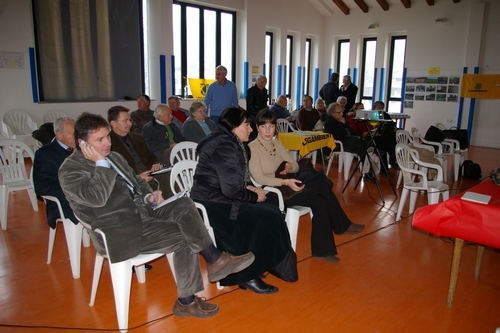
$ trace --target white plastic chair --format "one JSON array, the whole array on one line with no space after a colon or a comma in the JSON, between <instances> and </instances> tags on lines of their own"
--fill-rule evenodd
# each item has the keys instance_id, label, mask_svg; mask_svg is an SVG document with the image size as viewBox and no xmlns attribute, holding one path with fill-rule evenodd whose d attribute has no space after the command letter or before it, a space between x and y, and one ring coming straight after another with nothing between
<instances>
[{"instance_id":1,"label":"white plastic chair","mask_svg":"<svg viewBox=\"0 0 500 333\"><path fill-rule=\"evenodd\" d=\"M2 131L6 134L7 138L20 141L26 144L31 147L33 152L38 148L36 141L31 134L34 131L38 129L38 125L32 120L29 114L21 110L12 110L7 112L3 115L2 122Z\"/></svg>"},{"instance_id":2,"label":"white plastic chair","mask_svg":"<svg viewBox=\"0 0 500 333\"><path fill-rule=\"evenodd\" d=\"M451 144L451 149L450 153L453 154L454 179L454 181L458 181L459 171L460 173L460 167L467 158L468 160L468 149L460 149L460 144L458 140L450 139L448 139L448 138L443 141L448 142ZM436 123L436 125L435 126L441 130L446 130L446 127L441 123Z\"/></svg>"},{"instance_id":3,"label":"white plastic chair","mask_svg":"<svg viewBox=\"0 0 500 333\"><path fill-rule=\"evenodd\" d=\"M87 230L83 228L82 224L79 223L75 225L70 219L65 217L60 201L56 197L50 196L41 196L45 202L48 200L56 203L59 211L60 217L56 222L60 222L63 224L70 260L71 269L74 278L77 279L80 277L81 247L82 241L84 247L90 247L90 238ZM49 228L49 239L47 260L46 264L50 264L57 230L57 223L55 229Z\"/></svg>"},{"instance_id":4,"label":"white plastic chair","mask_svg":"<svg viewBox=\"0 0 500 333\"><path fill-rule=\"evenodd\" d=\"M88 306L93 306L94 304L103 264L105 258L108 260L112 282L115 301L115 306L118 322L118 326L121 332L126 332L128 328L129 305L132 274L132 268L135 267L135 271L139 283L144 283L146 279L144 264L152 261L162 256L166 255L173 274L175 280L175 270L173 264L173 260L172 253L168 254L162 253L144 254L140 254L130 259L119 262L111 262L107 254L108 248L105 234L99 228L92 231L91 226L77 217L80 222L86 230L90 233L95 245L102 242L96 241L96 237L101 237L105 253L100 253L96 250L96 258L95 262L90 302Z\"/></svg>"},{"instance_id":5,"label":"white plastic chair","mask_svg":"<svg viewBox=\"0 0 500 333\"><path fill-rule=\"evenodd\" d=\"M170 176L170 184L172 192L174 195L185 190L189 197L193 184L193 179L196 168L198 162L191 160L184 160L176 163L172 168ZM210 224L209 220L208 215L204 206L200 203L194 202L196 207L202 214L203 221L214 244L216 244L215 235L213 229ZM216 283L218 289L223 289L219 282Z\"/></svg>"},{"instance_id":6,"label":"white plastic chair","mask_svg":"<svg viewBox=\"0 0 500 333\"><path fill-rule=\"evenodd\" d=\"M55 121L59 118L64 117L68 117L67 114L61 111L57 110L50 110L46 112L45 113L42 118L43 123L55 123Z\"/></svg>"},{"instance_id":7,"label":"white plastic chair","mask_svg":"<svg viewBox=\"0 0 500 333\"><path fill-rule=\"evenodd\" d=\"M443 178L445 182L447 179L447 160L451 153L443 153L446 151L451 151L451 143L445 141L441 142L437 142L426 140L419 132L414 126L412 129L412 136L416 144L422 142L422 144L429 145L437 148L437 152L434 157L441 161L442 166L444 171Z\"/></svg>"},{"instance_id":8,"label":"white plastic chair","mask_svg":"<svg viewBox=\"0 0 500 333\"><path fill-rule=\"evenodd\" d=\"M339 158L338 165L338 173L342 172L344 169L344 180L347 181L349 176L349 172L352 165L353 159L358 156L357 154L344 151L343 144L341 141L335 139L336 145L340 147L340 151L332 151L329 158L329 162L325 174L328 175L332 164L333 158L337 155Z\"/></svg>"},{"instance_id":9,"label":"white plastic chair","mask_svg":"<svg viewBox=\"0 0 500 333\"><path fill-rule=\"evenodd\" d=\"M2 177L2 181L0 184L0 219L2 230L7 230L7 214L9 194L10 192L22 190L27 190L33 210L38 212L38 204L32 183L30 179L27 175L26 168L24 161L24 154L28 155L32 163L34 156L30 148L23 142L16 140L11 140L0 140L0 170Z\"/></svg>"},{"instance_id":10,"label":"white plastic chair","mask_svg":"<svg viewBox=\"0 0 500 333\"><path fill-rule=\"evenodd\" d=\"M411 149L404 143L398 143L396 146L396 158L403 175L404 183L402 192L396 217L396 221L400 220L403 207L410 191L410 198L409 211L410 215L414 212L417 195L419 191L427 191L428 204L433 204L439 202L440 195L442 195L443 201L449 199L449 188L447 184L443 183L443 170L441 166L434 164L423 162L419 160L415 150ZM428 181L426 172L419 170L412 169L412 162L419 166L423 166L427 168L432 168L437 169L437 176L435 181ZM418 182L416 181L414 176L419 176Z\"/></svg>"},{"instance_id":11,"label":"white plastic chair","mask_svg":"<svg viewBox=\"0 0 500 333\"><path fill-rule=\"evenodd\" d=\"M185 160L192 160L197 161L198 157L196 153L197 143L189 141L185 141L176 144L171 151L170 158L170 162L173 167L177 162Z\"/></svg>"},{"instance_id":12,"label":"white plastic chair","mask_svg":"<svg viewBox=\"0 0 500 333\"><path fill-rule=\"evenodd\" d=\"M291 243L293 249L296 250L296 245L298 230L299 219L303 215L309 214L312 222L313 215L312 210L310 207L295 205L286 209L285 221L290 235ZM265 186L263 189L266 191L272 192L277 195L279 204L279 208L282 213L285 212L285 206L282 194L278 189L271 186ZM251 177L252 183L256 186L262 186L257 183L253 177Z\"/></svg>"}]
</instances>

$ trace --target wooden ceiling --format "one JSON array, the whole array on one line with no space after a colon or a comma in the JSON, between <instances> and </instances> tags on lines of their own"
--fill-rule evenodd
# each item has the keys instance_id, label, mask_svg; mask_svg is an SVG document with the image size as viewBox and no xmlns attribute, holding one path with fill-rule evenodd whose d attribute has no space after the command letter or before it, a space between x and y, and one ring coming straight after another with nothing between
<instances>
[{"instance_id":1,"label":"wooden ceiling","mask_svg":"<svg viewBox=\"0 0 500 333\"><path fill-rule=\"evenodd\" d=\"M331 0L345 15L349 15L351 9L345 4L344 0ZM364 0L353 0L356 5L365 13L369 12L369 7ZM388 11L390 6L387 0L375 0L378 4L384 11ZM401 4L406 8L411 8L411 0L400 0ZM429 6L433 6L435 1L436 0L424 0ZM446 1L450 1L454 3L459 3L461 0L443 0Z\"/></svg>"}]
</instances>

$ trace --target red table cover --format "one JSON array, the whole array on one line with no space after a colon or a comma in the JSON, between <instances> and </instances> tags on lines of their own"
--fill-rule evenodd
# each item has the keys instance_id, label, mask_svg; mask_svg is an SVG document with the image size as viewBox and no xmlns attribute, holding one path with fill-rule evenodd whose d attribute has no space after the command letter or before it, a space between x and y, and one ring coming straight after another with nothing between
<instances>
[{"instance_id":1,"label":"red table cover","mask_svg":"<svg viewBox=\"0 0 500 333\"><path fill-rule=\"evenodd\" d=\"M414 216L412 225L417 228L424 230L439 236L443 236L459 238L495 248L500 248L500 187L494 184L488 179L466 191L473 192L492 196L488 204L484 204L460 200L464 192L441 203L430 205L417 209Z\"/></svg>"}]
</instances>

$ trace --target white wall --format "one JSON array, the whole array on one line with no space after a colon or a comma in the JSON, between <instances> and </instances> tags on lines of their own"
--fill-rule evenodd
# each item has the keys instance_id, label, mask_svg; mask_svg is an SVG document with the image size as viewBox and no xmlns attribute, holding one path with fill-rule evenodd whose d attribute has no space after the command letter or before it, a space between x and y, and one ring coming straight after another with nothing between
<instances>
[{"instance_id":1,"label":"white wall","mask_svg":"<svg viewBox=\"0 0 500 333\"><path fill-rule=\"evenodd\" d=\"M313 36L320 42L314 59L320 66L320 85L327 81L328 68L334 68L336 41L338 37L351 39L351 68L360 67L361 40L368 35L378 37L377 68L388 68L387 45L392 34L403 33L408 35L406 65L409 75L426 75L429 67L440 67L442 76L461 75L464 66L479 65L480 73L500 73L500 45L498 41L500 0L484 0L484 17L482 22L470 22L470 18L478 16L474 0L463 0L455 5L452 1L436 1L434 6L428 6L425 1L412 1L412 9L406 9L401 5L392 5L386 13L379 6L371 7L368 13L363 13L357 8L352 8L350 15L346 16L338 10L320 12L307 1L265 0L207 0L202 3L238 10L241 18L238 26L237 83L239 90L243 88L242 63L248 61L250 66L262 66L264 59L264 39L266 28L271 27L276 32L275 43L282 46L280 52L275 52L275 66L286 63L284 50L287 34L293 33L295 37L294 76L296 75L296 66L304 66L304 43L307 36ZM105 115L107 108L119 104L136 110L136 101L69 103L32 103L28 48L34 46L30 0L0 0L0 51L24 52L25 69L0 69L0 116L8 110L19 109L29 112L35 121L40 124L43 113L51 109L61 110L76 118L83 110ZM158 56L163 53L167 58L167 86L170 86L170 56L172 52L171 19L171 0L149 0L150 8L150 94L153 99L160 99ZM472 144L500 148L500 143L495 134L500 126L500 100L477 100L473 125ZM456 124L458 113L458 103L430 102L416 102L413 109L404 109L412 117L407 123L407 127L415 126L423 131L436 122L446 123L446 119L452 119L452 125ZM471 34L479 35L478 64L468 64L466 59L469 54L466 47L473 44ZM466 100L462 128L466 127L469 104ZM433 23L437 17L446 17L449 23L442 25ZM371 31L367 29L370 23L378 23L378 29ZM481 25L483 29L475 29L476 25ZM189 106L184 101L183 107Z\"/></svg>"}]
</instances>

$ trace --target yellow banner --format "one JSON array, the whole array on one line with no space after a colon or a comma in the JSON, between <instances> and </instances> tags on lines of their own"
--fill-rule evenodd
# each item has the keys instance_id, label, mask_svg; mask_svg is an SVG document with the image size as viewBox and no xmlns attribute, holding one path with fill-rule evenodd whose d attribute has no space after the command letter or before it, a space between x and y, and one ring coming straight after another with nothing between
<instances>
[{"instance_id":1,"label":"yellow banner","mask_svg":"<svg viewBox=\"0 0 500 333\"><path fill-rule=\"evenodd\" d=\"M479 98L500 99L500 75L496 74L464 74L462 80L460 95L461 97L470 98Z\"/></svg>"},{"instance_id":2,"label":"yellow banner","mask_svg":"<svg viewBox=\"0 0 500 333\"><path fill-rule=\"evenodd\" d=\"M203 100L204 98L209 85L216 80L212 79L204 79L188 78L191 93L194 99L199 100Z\"/></svg>"}]
</instances>

